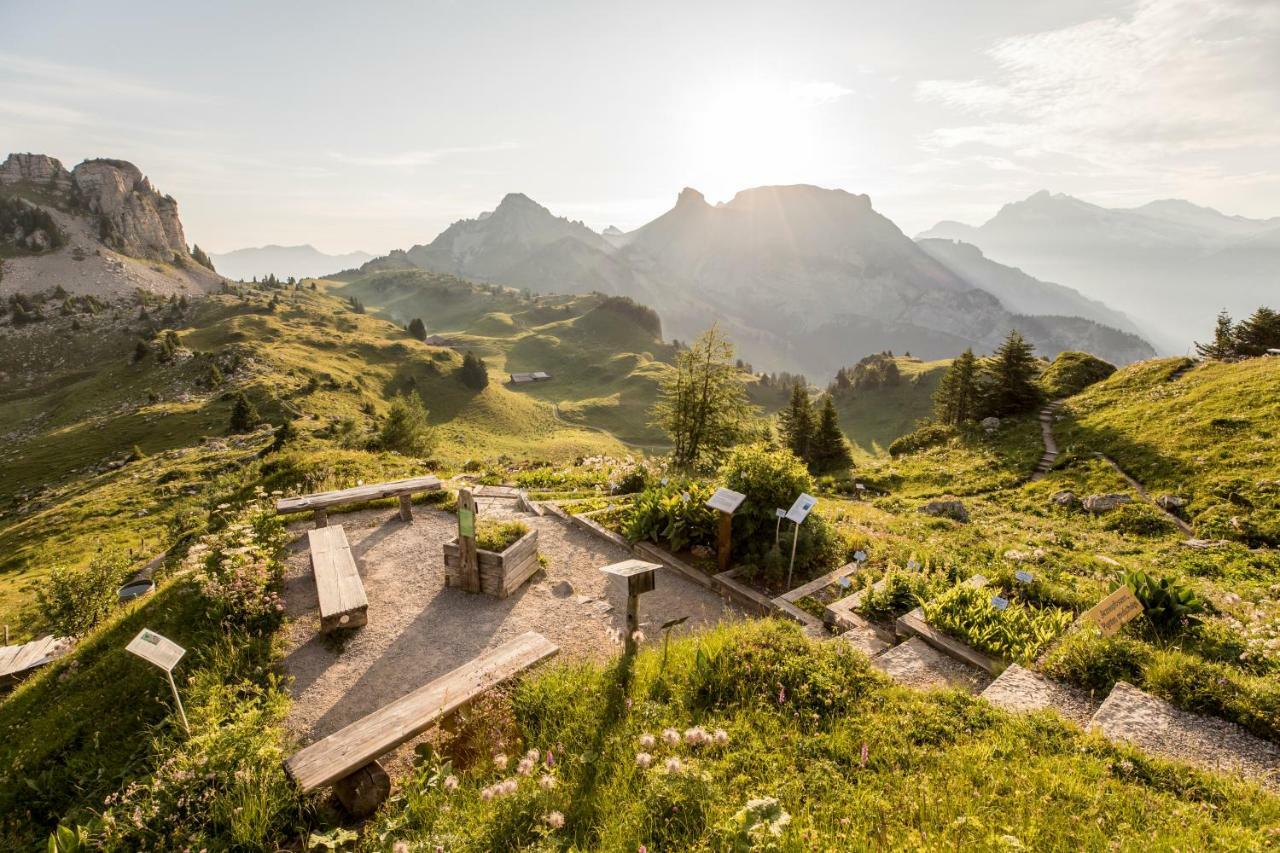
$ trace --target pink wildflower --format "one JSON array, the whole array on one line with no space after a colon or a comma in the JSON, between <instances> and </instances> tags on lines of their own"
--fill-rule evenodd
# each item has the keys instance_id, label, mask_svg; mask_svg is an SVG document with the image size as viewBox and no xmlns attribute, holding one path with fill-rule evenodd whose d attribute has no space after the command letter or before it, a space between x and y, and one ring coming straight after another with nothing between
<instances>
[{"instance_id":1,"label":"pink wildflower","mask_svg":"<svg viewBox=\"0 0 1280 853\"><path fill-rule=\"evenodd\" d=\"M459 785L459 779L454 775L448 775L443 782L443 787L447 790L451 791L457 789Z\"/></svg>"},{"instance_id":2,"label":"pink wildflower","mask_svg":"<svg viewBox=\"0 0 1280 853\"><path fill-rule=\"evenodd\" d=\"M662 734L662 738L665 743L670 746L675 746L679 744L681 739L680 733L675 728L666 728Z\"/></svg>"},{"instance_id":3,"label":"pink wildflower","mask_svg":"<svg viewBox=\"0 0 1280 853\"><path fill-rule=\"evenodd\" d=\"M667 759L665 763L665 768L668 773L675 774L681 772L683 765L681 761L678 757L673 756Z\"/></svg>"},{"instance_id":4,"label":"pink wildflower","mask_svg":"<svg viewBox=\"0 0 1280 853\"><path fill-rule=\"evenodd\" d=\"M646 769L651 765L652 759L650 753L644 751L636 753L635 760L637 766L642 769Z\"/></svg>"},{"instance_id":5,"label":"pink wildflower","mask_svg":"<svg viewBox=\"0 0 1280 853\"><path fill-rule=\"evenodd\" d=\"M538 785L544 790L551 790L555 788L557 784L557 780L552 776L544 774L539 778Z\"/></svg>"},{"instance_id":6,"label":"pink wildflower","mask_svg":"<svg viewBox=\"0 0 1280 853\"><path fill-rule=\"evenodd\" d=\"M552 811L544 817L544 820L551 829L561 829L565 823L564 815L558 811Z\"/></svg>"},{"instance_id":7,"label":"pink wildflower","mask_svg":"<svg viewBox=\"0 0 1280 853\"><path fill-rule=\"evenodd\" d=\"M656 740L653 735L646 733L640 736L638 742L641 747L647 750L651 749L656 745Z\"/></svg>"},{"instance_id":8,"label":"pink wildflower","mask_svg":"<svg viewBox=\"0 0 1280 853\"><path fill-rule=\"evenodd\" d=\"M729 736L725 729L717 729L714 734L714 741L716 745L721 746L727 745L729 741Z\"/></svg>"},{"instance_id":9,"label":"pink wildflower","mask_svg":"<svg viewBox=\"0 0 1280 853\"><path fill-rule=\"evenodd\" d=\"M500 770L504 770L508 764L508 757L503 753L494 754L493 760L495 767Z\"/></svg>"},{"instance_id":10,"label":"pink wildflower","mask_svg":"<svg viewBox=\"0 0 1280 853\"><path fill-rule=\"evenodd\" d=\"M865 768L868 758L869 751L867 743L865 742L861 746L860 761L860 767Z\"/></svg>"}]
</instances>

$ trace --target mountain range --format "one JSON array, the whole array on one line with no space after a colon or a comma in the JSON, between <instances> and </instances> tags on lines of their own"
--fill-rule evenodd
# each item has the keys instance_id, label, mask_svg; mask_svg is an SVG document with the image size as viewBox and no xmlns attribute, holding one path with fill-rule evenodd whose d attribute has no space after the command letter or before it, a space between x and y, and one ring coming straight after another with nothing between
<instances>
[{"instance_id":1,"label":"mountain range","mask_svg":"<svg viewBox=\"0 0 1280 853\"><path fill-rule=\"evenodd\" d=\"M1146 336L1167 352L1185 352L1192 339L1209 337L1216 312L1226 309L1239 319L1274 298L1280 283L1280 218L1256 219L1234 216L1176 199L1155 201L1135 208L1109 209L1066 195L1041 191L1021 201L1005 205L994 217L977 227L944 220L918 237L965 241L1005 263L1013 263L1030 274L1064 284L1094 299L1100 299L1131 316Z\"/></svg>"},{"instance_id":2,"label":"mountain range","mask_svg":"<svg viewBox=\"0 0 1280 853\"><path fill-rule=\"evenodd\" d=\"M210 257L219 273L231 279L246 281L274 274L278 278L305 278L320 277L363 264L373 258L372 254L360 250L342 254L327 254L308 244L293 246L268 245L259 247L237 249L224 253L212 253Z\"/></svg>"},{"instance_id":3,"label":"mountain range","mask_svg":"<svg viewBox=\"0 0 1280 853\"><path fill-rule=\"evenodd\" d=\"M980 258L961 264L940 247L928 252L872 207L868 196L804 185L745 189L728 202L712 206L697 190L685 188L670 211L634 231L597 233L581 222L558 217L523 194L508 194L494 210L453 224L432 241L370 261L359 270L417 268L546 292L600 292L627 296L657 308L669 333L687 339L716 321L749 360L824 377L859 355L887 349L911 352L925 358L952 356L967 347L989 352L1014 328L1020 329L1049 357L1062 349L1088 346L1108 360L1128 362L1155 354L1124 316L1059 285L1050 285Z\"/></svg>"}]
</instances>

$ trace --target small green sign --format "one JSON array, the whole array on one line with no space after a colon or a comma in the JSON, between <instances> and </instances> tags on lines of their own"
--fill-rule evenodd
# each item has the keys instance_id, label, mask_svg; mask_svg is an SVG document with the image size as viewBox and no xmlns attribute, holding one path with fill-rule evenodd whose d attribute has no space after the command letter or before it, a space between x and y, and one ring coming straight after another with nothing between
<instances>
[{"instance_id":1,"label":"small green sign","mask_svg":"<svg viewBox=\"0 0 1280 853\"><path fill-rule=\"evenodd\" d=\"M466 509L458 509L458 517L459 533L461 537L472 538L475 536L475 515L473 511Z\"/></svg>"}]
</instances>

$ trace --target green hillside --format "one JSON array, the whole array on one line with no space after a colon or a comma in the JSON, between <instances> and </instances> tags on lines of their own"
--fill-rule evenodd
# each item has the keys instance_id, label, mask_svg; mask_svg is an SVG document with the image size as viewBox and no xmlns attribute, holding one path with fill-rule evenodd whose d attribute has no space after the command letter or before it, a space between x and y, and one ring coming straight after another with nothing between
<instances>
[{"instance_id":1,"label":"green hillside","mask_svg":"<svg viewBox=\"0 0 1280 853\"><path fill-rule=\"evenodd\" d=\"M882 454L893 440L911 431L923 420L931 416L933 407L932 396L950 360L924 361L907 356L900 356L893 359L899 371L900 379L892 385L836 391L835 397L841 428L852 443L864 454Z\"/></svg>"}]
</instances>

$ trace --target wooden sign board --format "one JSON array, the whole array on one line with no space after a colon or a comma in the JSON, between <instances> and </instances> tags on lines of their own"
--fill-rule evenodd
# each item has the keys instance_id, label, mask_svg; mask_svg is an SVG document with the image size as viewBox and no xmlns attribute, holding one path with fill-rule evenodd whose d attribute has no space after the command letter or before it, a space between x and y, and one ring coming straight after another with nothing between
<instances>
[{"instance_id":1,"label":"wooden sign board","mask_svg":"<svg viewBox=\"0 0 1280 853\"><path fill-rule=\"evenodd\" d=\"M726 488L719 488L706 502L706 506L727 513L733 514L745 499L745 495Z\"/></svg>"},{"instance_id":2,"label":"wooden sign board","mask_svg":"<svg viewBox=\"0 0 1280 853\"><path fill-rule=\"evenodd\" d=\"M1104 636L1112 636L1124 625L1143 612L1143 606L1127 585L1122 585L1084 614L1082 620L1096 622Z\"/></svg>"},{"instance_id":3,"label":"wooden sign board","mask_svg":"<svg viewBox=\"0 0 1280 853\"><path fill-rule=\"evenodd\" d=\"M145 627L126 647L126 650L152 663L167 672L171 672L173 668L183 656L186 650L172 641Z\"/></svg>"},{"instance_id":4,"label":"wooden sign board","mask_svg":"<svg viewBox=\"0 0 1280 853\"><path fill-rule=\"evenodd\" d=\"M796 500L787 512L785 517L797 524L802 523L817 503L817 499L803 492Z\"/></svg>"}]
</instances>

